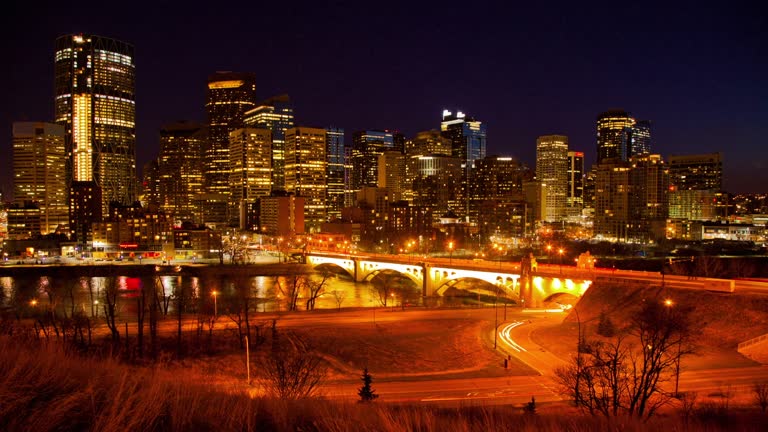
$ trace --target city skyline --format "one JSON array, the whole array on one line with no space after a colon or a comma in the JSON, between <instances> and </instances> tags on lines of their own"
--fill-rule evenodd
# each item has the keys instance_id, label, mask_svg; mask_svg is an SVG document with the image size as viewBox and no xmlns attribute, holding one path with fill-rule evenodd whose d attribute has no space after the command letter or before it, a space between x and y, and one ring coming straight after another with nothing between
<instances>
[{"instance_id":1,"label":"city skyline","mask_svg":"<svg viewBox=\"0 0 768 432\"><path fill-rule=\"evenodd\" d=\"M211 33L181 34L177 24L159 24L163 10L150 17L124 15L119 19L102 19L84 12L58 10L53 5L39 20L40 31L26 32L21 17L32 13L19 4L11 13L5 40L12 40L10 57L15 67L3 71L11 91L0 113L3 129L0 150L9 155L13 121L53 121L53 58L55 38L72 33L103 35L130 43L136 47L137 103L137 168L159 155L161 126L180 120L205 121L205 80L218 70L256 73L256 93L259 101L286 92L294 102L297 126L343 127L349 144L355 130L396 129L411 139L417 132L438 128L442 109L466 111L487 125L488 155L515 156L531 167L535 166L536 137L558 133L567 136L573 150L585 152L585 170L595 162L595 119L601 112L618 108L653 124L653 152L664 155L722 152L726 192L758 192L768 181L768 149L760 146L768 130L765 120L767 88L763 84L766 67L759 36L765 23L747 9L739 10L625 9L614 12L620 17L633 17L646 26L623 30L589 31L593 19L590 9L566 5L553 16L555 25L545 31L525 20L547 15L530 5L511 18L495 8L478 8L476 19L488 24L471 36L454 31L444 23L461 16L462 8L422 6L396 7L372 13L360 5L265 6L257 11L263 18L245 29L217 17L184 16L184 27L194 28L194 23L211 22ZM6 158L1 167L0 188L12 192L10 160ZM314 23L315 15L346 25L344 30ZM429 16L436 29L430 33L418 19ZM625 46L625 57L607 53L617 46ZM557 60L563 63L562 74L549 67ZM255 42L266 40L270 42L260 53ZM366 31L384 23L382 34ZM334 67L333 52L337 52L340 66ZM378 67L354 67L367 61ZM610 72L623 65L622 74Z\"/></svg>"}]
</instances>

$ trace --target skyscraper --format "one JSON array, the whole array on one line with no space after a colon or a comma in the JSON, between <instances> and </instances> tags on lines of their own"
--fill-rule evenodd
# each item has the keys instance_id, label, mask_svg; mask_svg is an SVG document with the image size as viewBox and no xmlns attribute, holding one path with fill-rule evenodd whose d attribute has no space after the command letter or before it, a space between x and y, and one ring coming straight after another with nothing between
<instances>
[{"instance_id":1,"label":"skyscraper","mask_svg":"<svg viewBox=\"0 0 768 432\"><path fill-rule=\"evenodd\" d=\"M635 122L634 118L627 112L620 110L611 110L600 114L597 118L597 162L598 164L610 159L617 160L626 161L631 154L632 150L631 145L632 133Z\"/></svg>"},{"instance_id":2,"label":"skyscraper","mask_svg":"<svg viewBox=\"0 0 768 432\"><path fill-rule=\"evenodd\" d=\"M670 184L677 190L708 190L708 189L720 191L722 188L722 153L710 153L706 154L678 155L669 156Z\"/></svg>"},{"instance_id":3,"label":"skyscraper","mask_svg":"<svg viewBox=\"0 0 768 432\"><path fill-rule=\"evenodd\" d=\"M584 206L584 156L583 152L572 151L568 151L567 155L568 159L567 178L568 184L566 198L567 212L569 217L579 217Z\"/></svg>"},{"instance_id":4,"label":"skyscraper","mask_svg":"<svg viewBox=\"0 0 768 432\"><path fill-rule=\"evenodd\" d=\"M136 195L135 74L134 47L128 43L100 36L78 34L58 37L55 46L55 121L65 127L65 144L68 157L67 166L68 182L94 182L101 192L101 212L107 214L109 202L115 201L125 205L134 202Z\"/></svg>"},{"instance_id":5,"label":"skyscraper","mask_svg":"<svg viewBox=\"0 0 768 432\"><path fill-rule=\"evenodd\" d=\"M269 129L255 128L241 128L230 133L230 167L231 201L238 203L238 220L240 229L253 229L253 219L249 217L253 212L253 206L257 204L257 199L270 195L272 178L271 159L272 153L271 138L272 134Z\"/></svg>"},{"instance_id":6,"label":"skyscraper","mask_svg":"<svg viewBox=\"0 0 768 432\"><path fill-rule=\"evenodd\" d=\"M560 135L550 135L537 138L536 177L547 190L545 207L546 212L542 219L549 222L561 221L567 214L568 168L568 137Z\"/></svg>"},{"instance_id":7,"label":"skyscraper","mask_svg":"<svg viewBox=\"0 0 768 432\"><path fill-rule=\"evenodd\" d=\"M341 217L341 211L344 206L345 196L345 174L346 156L344 140L344 129L332 127L326 128L327 158L327 216L329 221L336 219Z\"/></svg>"},{"instance_id":8,"label":"skyscraper","mask_svg":"<svg viewBox=\"0 0 768 432\"><path fill-rule=\"evenodd\" d=\"M285 131L290 128L294 127L294 118L293 107L288 95L280 95L267 99L254 108L246 112L244 122L247 127L265 128L271 130L272 136L272 190L285 190L284 154L285 150Z\"/></svg>"},{"instance_id":9,"label":"skyscraper","mask_svg":"<svg viewBox=\"0 0 768 432\"><path fill-rule=\"evenodd\" d=\"M222 223L237 221L236 213L239 203L230 202L229 133L244 126L245 113L255 107L255 75L250 73L217 72L208 77L206 106L209 136L204 149L204 191L208 194L207 201L209 208L206 215L206 222Z\"/></svg>"},{"instance_id":10,"label":"skyscraper","mask_svg":"<svg viewBox=\"0 0 768 432\"><path fill-rule=\"evenodd\" d=\"M631 156L646 154L651 152L651 121L647 120L641 120L636 122L632 129L631 144Z\"/></svg>"},{"instance_id":11,"label":"skyscraper","mask_svg":"<svg viewBox=\"0 0 768 432\"><path fill-rule=\"evenodd\" d=\"M410 155L452 155L452 143L450 139L442 135L440 131L432 129L434 130L418 132L413 139L406 142L406 152Z\"/></svg>"},{"instance_id":12,"label":"skyscraper","mask_svg":"<svg viewBox=\"0 0 768 432\"><path fill-rule=\"evenodd\" d=\"M22 207L27 201L38 205L40 213L40 233L44 235L55 232L60 225L64 229L68 224L67 183L65 175L65 134L64 127L56 124L39 122L15 122L13 126L13 144L14 202Z\"/></svg>"},{"instance_id":13,"label":"skyscraper","mask_svg":"<svg viewBox=\"0 0 768 432\"><path fill-rule=\"evenodd\" d=\"M286 191L305 198L304 209L304 223L309 232L318 232L322 223L326 222L326 209L327 195L326 170L327 162L326 129L303 127L294 127L286 131L285 169Z\"/></svg>"},{"instance_id":14,"label":"skyscraper","mask_svg":"<svg viewBox=\"0 0 768 432\"><path fill-rule=\"evenodd\" d=\"M454 114L445 109L442 114L441 129L441 134L451 141L452 156L461 159L463 173L459 200L463 203L462 208L458 213L466 218L471 217L470 212L469 185L472 181L472 171L474 167L474 161L484 158L486 154L486 126L481 122L471 117L467 117L463 112L458 111Z\"/></svg>"},{"instance_id":15,"label":"skyscraper","mask_svg":"<svg viewBox=\"0 0 768 432\"><path fill-rule=\"evenodd\" d=\"M208 134L206 127L197 123L179 122L164 126L160 131L159 174L159 187L160 205L163 211L180 221L188 220L197 223L203 223L201 211L196 205L196 199L203 191L202 151Z\"/></svg>"},{"instance_id":16,"label":"skyscraper","mask_svg":"<svg viewBox=\"0 0 768 432\"><path fill-rule=\"evenodd\" d=\"M379 157L383 152L395 150L395 145L393 133L385 130L366 130L353 133L352 159L353 171L352 187L353 191L358 191L365 187L378 187L378 169Z\"/></svg>"}]
</instances>

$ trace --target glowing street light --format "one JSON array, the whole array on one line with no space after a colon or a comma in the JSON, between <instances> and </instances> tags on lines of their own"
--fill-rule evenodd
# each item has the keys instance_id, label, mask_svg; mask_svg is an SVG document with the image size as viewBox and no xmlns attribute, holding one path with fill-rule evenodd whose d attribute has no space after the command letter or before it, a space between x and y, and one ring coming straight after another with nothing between
<instances>
[{"instance_id":1,"label":"glowing street light","mask_svg":"<svg viewBox=\"0 0 768 432\"><path fill-rule=\"evenodd\" d=\"M217 301L218 291L214 290L211 294L213 296L214 300L214 317L217 318Z\"/></svg>"},{"instance_id":2,"label":"glowing street light","mask_svg":"<svg viewBox=\"0 0 768 432\"><path fill-rule=\"evenodd\" d=\"M681 336L678 336L678 350L676 358L675 386L675 390L674 394L677 398L679 387L679 383L681 348L682 340ZM663 301L665 306L671 311L671 309L674 305L674 301L668 298Z\"/></svg>"},{"instance_id":3,"label":"glowing street light","mask_svg":"<svg viewBox=\"0 0 768 432\"><path fill-rule=\"evenodd\" d=\"M560 263L560 274L562 274L563 259L564 249L562 248L561 247L558 251L558 253L560 257L559 261Z\"/></svg>"},{"instance_id":4,"label":"glowing street light","mask_svg":"<svg viewBox=\"0 0 768 432\"><path fill-rule=\"evenodd\" d=\"M448 245L449 251L449 265L452 265L452 255L454 247L454 242L452 241L450 241Z\"/></svg>"},{"instance_id":5,"label":"glowing street light","mask_svg":"<svg viewBox=\"0 0 768 432\"><path fill-rule=\"evenodd\" d=\"M33 299L30 302L30 304L32 307L36 307L38 303L39 302L35 299Z\"/></svg>"}]
</instances>

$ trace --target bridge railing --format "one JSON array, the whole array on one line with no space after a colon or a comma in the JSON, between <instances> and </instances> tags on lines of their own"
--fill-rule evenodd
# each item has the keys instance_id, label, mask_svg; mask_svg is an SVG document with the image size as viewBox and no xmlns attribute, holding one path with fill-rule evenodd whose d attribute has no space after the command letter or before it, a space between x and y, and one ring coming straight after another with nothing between
<instances>
[{"instance_id":1,"label":"bridge railing","mask_svg":"<svg viewBox=\"0 0 768 432\"><path fill-rule=\"evenodd\" d=\"M740 351L745 348L762 342L768 340L768 334L763 334L763 335L750 339L744 342L738 344L738 349L736 350Z\"/></svg>"}]
</instances>

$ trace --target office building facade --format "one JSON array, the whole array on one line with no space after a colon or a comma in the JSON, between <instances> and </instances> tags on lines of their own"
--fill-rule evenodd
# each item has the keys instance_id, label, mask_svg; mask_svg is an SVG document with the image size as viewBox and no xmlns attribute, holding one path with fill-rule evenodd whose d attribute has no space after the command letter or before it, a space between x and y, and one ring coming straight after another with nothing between
<instances>
[{"instance_id":1,"label":"office building facade","mask_svg":"<svg viewBox=\"0 0 768 432\"><path fill-rule=\"evenodd\" d=\"M544 221L551 222L557 222L563 220L567 215L568 169L568 137L561 135L548 135L537 138L536 177L547 190Z\"/></svg>"},{"instance_id":2,"label":"office building facade","mask_svg":"<svg viewBox=\"0 0 768 432\"><path fill-rule=\"evenodd\" d=\"M59 228L63 233L68 225L68 213L66 172L65 129L62 125L40 122L16 122L12 124L13 138L12 162L14 175L14 202L23 207L25 202L34 203L39 209L40 219L38 232L43 235L56 232Z\"/></svg>"},{"instance_id":3,"label":"office building facade","mask_svg":"<svg viewBox=\"0 0 768 432\"><path fill-rule=\"evenodd\" d=\"M286 131L285 171L286 191L304 199L304 219L305 229L310 233L319 231L322 223L326 222L327 184L326 180L327 160L326 153L327 149L325 129L305 127L294 127Z\"/></svg>"},{"instance_id":4,"label":"office building facade","mask_svg":"<svg viewBox=\"0 0 768 432\"><path fill-rule=\"evenodd\" d=\"M94 186L100 189L102 213L107 213L109 202L130 203L136 199L136 138L135 75L134 48L131 44L111 38L92 35L75 34L62 36L56 39L55 48L55 122L64 126L67 157L66 171L69 182L94 182Z\"/></svg>"}]
</instances>

